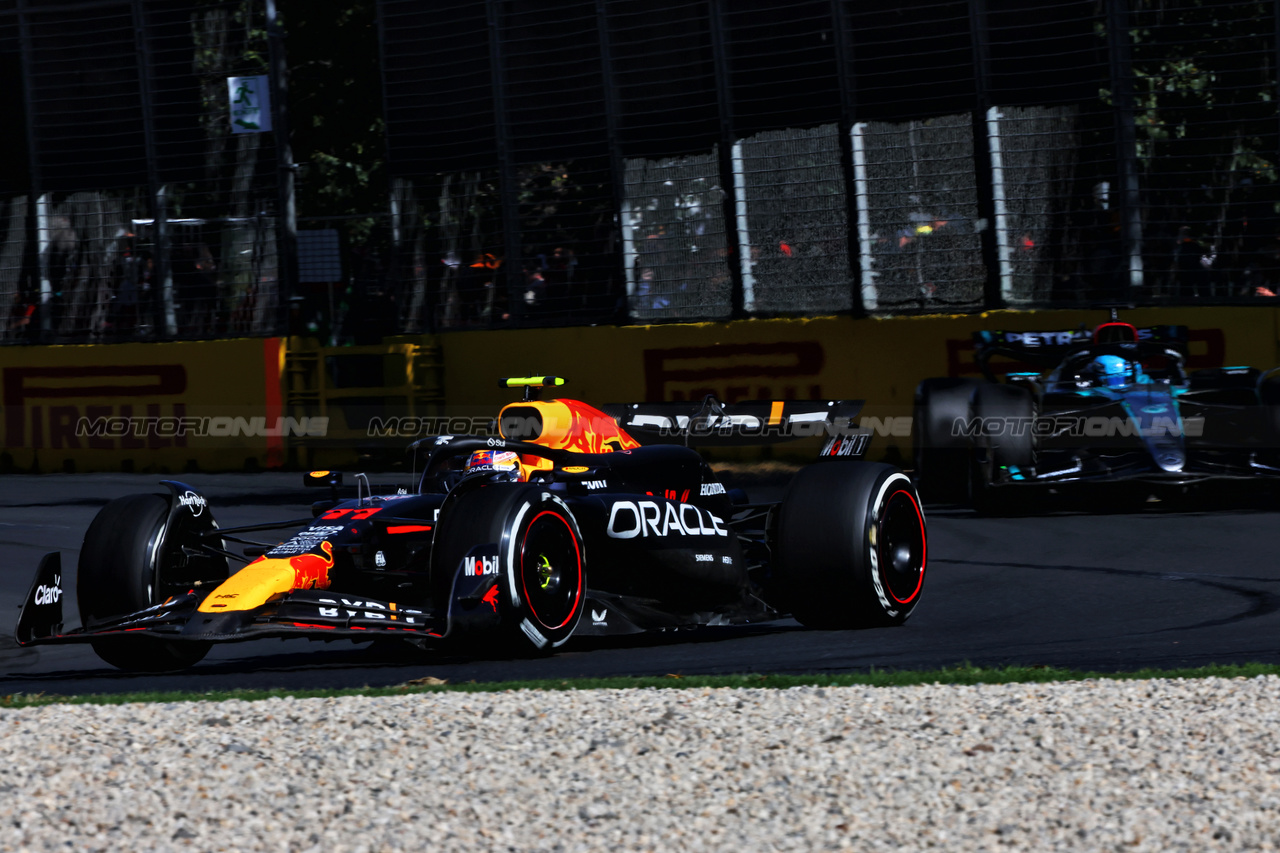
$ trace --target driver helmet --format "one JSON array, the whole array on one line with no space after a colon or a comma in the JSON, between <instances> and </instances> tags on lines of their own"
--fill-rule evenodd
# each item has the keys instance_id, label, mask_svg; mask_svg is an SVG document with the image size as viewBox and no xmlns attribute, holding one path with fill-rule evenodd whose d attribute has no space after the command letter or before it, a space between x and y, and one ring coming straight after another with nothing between
<instances>
[{"instance_id":1,"label":"driver helmet","mask_svg":"<svg viewBox=\"0 0 1280 853\"><path fill-rule=\"evenodd\" d=\"M1091 371L1098 384L1110 387L1118 387L1129 383L1133 378L1133 372L1128 362L1124 358L1113 355L1102 355L1094 359L1090 366Z\"/></svg>"},{"instance_id":2,"label":"driver helmet","mask_svg":"<svg viewBox=\"0 0 1280 853\"><path fill-rule=\"evenodd\" d=\"M517 482L522 480L522 473L518 454L511 451L486 450L475 450L469 457L465 468L464 477L483 477L492 482Z\"/></svg>"}]
</instances>

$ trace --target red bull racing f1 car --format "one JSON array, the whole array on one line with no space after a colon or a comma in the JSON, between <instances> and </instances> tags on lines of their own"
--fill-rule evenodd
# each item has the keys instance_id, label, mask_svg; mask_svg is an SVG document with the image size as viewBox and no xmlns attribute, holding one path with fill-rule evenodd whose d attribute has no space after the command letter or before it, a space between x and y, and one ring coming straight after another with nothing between
<instances>
[{"instance_id":1,"label":"red bull racing f1 car","mask_svg":"<svg viewBox=\"0 0 1280 853\"><path fill-rule=\"evenodd\" d=\"M167 480L168 494L134 494L109 503L86 532L75 583L82 627L63 628L63 575L58 553L45 555L21 613L15 634L21 645L88 642L107 663L129 670L166 671L198 663L213 643L275 637L365 640L399 638L423 647L487 637L524 651L553 650L573 635L604 635L764 621L789 613L806 625L839 628L901 624L921 600L926 563L926 525L911 479L892 466L861 460L868 436L851 426L861 404L836 401L634 404L597 408L569 399L538 401L535 388L563 383L552 376L503 381L526 389L525 399L502 408L495 435L441 435L414 442L425 461L413 493L372 494L365 475L357 475L356 498L338 499L339 473L318 471L304 475L308 485L330 487L330 498L313 505L313 518L221 529L198 488ZM731 493L689 443L773 441L826 434L823 458L799 471L777 503L750 503L742 493ZM288 527L293 534L261 543L248 536Z\"/></svg>"}]
</instances>

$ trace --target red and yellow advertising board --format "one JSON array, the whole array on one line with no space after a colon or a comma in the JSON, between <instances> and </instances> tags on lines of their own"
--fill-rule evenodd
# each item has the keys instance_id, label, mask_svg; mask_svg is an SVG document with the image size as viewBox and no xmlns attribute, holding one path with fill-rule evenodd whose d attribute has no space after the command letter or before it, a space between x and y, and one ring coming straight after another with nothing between
<instances>
[{"instance_id":1,"label":"red and yellow advertising board","mask_svg":"<svg viewBox=\"0 0 1280 853\"><path fill-rule=\"evenodd\" d=\"M977 330L1044 332L1093 327L1108 318L1102 310L1074 310L901 318L772 319L717 323L454 332L425 339L389 339L381 369L371 371L360 393L377 399L379 387L400 394L417 381L411 376L388 376L388 364L410 373L412 359L390 357L407 342L438 348L444 400L442 413L495 414L517 393L499 386L498 377L550 374L566 377L569 383L557 394L594 403L697 400L710 393L725 402L760 399L865 399L864 417L877 419L872 456L907 456L913 393L921 378L976 375L971 336ZM137 471L231 470L282 465L295 447L324 448L326 465L354 465L357 441L345 452L337 432L326 435L327 412L292 405L284 384L288 354L282 338L200 342L0 348L1 423L6 434L1 469L24 471ZM1190 331L1190 368L1245 364L1266 368L1280 364L1280 309L1254 306L1131 310L1123 318L1137 325L1186 325ZM311 372L325 369L311 351ZM295 368L305 362L299 348Z\"/></svg>"},{"instance_id":2,"label":"red and yellow advertising board","mask_svg":"<svg viewBox=\"0 0 1280 853\"><path fill-rule=\"evenodd\" d=\"M282 424L281 380L285 352L281 338L197 342L0 348L0 422L4 431L4 448L0 463L7 471L136 471L230 470L281 465L288 424Z\"/></svg>"},{"instance_id":3,"label":"red and yellow advertising board","mask_svg":"<svg viewBox=\"0 0 1280 853\"><path fill-rule=\"evenodd\" d=\"M697 399L713 393L722 401L768 398L865 399L864 415L891 424L873 444L872 453L909 448L909 422L916 385L926 377L979 375L973 356L972 334L978 330L1045 331L1091 328L1109 318L1102 310L1064 310L1036 312L1002 311L983 314L894 318L855 318L777 319L716 323L452 333L440 335L449 405L500 407L512 393L497 386L499 376L553 374L566 377L570 383L559 393L597 403ZM1280 309L1253 307L1155 308L1125 311L1123 319L1136 325L1186 325L1189 329L1189 368L1245 364L1266 368L1279 364L1278 331Z\"/></svg>"}]
</instances>

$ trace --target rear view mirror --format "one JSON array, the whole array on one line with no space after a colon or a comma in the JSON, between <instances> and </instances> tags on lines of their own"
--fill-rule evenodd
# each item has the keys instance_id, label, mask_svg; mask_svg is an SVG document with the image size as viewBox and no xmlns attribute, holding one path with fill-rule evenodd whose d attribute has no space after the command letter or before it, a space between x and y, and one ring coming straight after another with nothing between
<instances>
[{"instance_id":1,"label":"rear view mirror","mask_svg":"<svg viewBox=\"0 0 1280 853\"><path fill-rule=\"evenodd\" d=\"M325 487L336 488L342 485L342 472L338 471L331 471L319 470L304 473L303 484L306 487Z\"/></svg>"}]
</instances>

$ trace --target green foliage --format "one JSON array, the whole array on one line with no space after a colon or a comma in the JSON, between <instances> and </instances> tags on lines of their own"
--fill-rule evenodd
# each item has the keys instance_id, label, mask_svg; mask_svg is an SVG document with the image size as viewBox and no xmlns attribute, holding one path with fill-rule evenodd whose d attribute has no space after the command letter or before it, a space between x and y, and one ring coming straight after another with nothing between
<instances>
[{"instance_id":1,"label":"green foliage","mask_svg":"<svg viewBox=\"0 0 1280 853\"><path fill-rule=\"evenodd\" d=\"M1272 3L1219 4L1196 0L1140 0L1130 19L1138 154L1151 207L1161 209L1173 223L1191 223L1198 239L1218 246L1226 235L1231 207L1266 194L1273 195L1278 176L1273 154L1277 120L1274 99L1277 84L1274 64L1267 59L1273 52Z\"/></svg>"},{"instance_id":2,"label":"green foliage","mask_svg":"<svg viewBox=\"0 0 1280 853\"><path fill-rule=\"evenodd\" d=\"M375 0L279 0L280 19L288 36L286 43L289 72L291 136L294 158L300 167L296 188L299 216L335 216L385 211L388 205L378 32Z\"/></svg>"},{"instance_id":3,"label":"green foliage","mask_svg":"<svg viewBox=\"0 0 1280 853\"><path fill-rule=\"evenodd\" d=\"M612 215L612 197L609 186L601 185L607 181L607 168L599 163L567 161L523 166L518 169L519 201L522 233L529 251L548 250L559 244L581 247L590 246Z\"/></svg>"}]
</instances>

